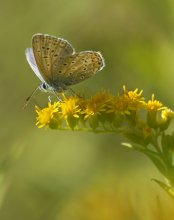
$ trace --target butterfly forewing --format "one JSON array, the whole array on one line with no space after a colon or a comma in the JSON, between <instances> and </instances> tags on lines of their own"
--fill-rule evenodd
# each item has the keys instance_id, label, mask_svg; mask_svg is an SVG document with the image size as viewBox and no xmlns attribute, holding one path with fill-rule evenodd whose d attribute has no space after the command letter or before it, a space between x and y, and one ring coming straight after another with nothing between
<instances>
[{"instance_id":1,"label":"butterfly forewing","mask_svg":"<svg viewBox=\"0 0 174 220\"><path fill-rule=\"evenodd\" d=\"M33 53L33 49L31 48L27 48L25 52L27 60L32 69L41 81L44 82L44 80L41 74L40 73L40 72L36 63L35 58Z\"/></svg>"},{"instance_id":2,"label":"butterfly forewing","mask_svg":"<svg viewBox=\"0 0 174 220\"><path fill-rule=\"evenodd\" d=\"M60 65L53 74L53 79L55 86L58 85L62 85L67 86L75 84L80 82L92 76L104 67L104 60L100 52L88 51L83 51L85 52L76 53L72 55L66 57Z\"/></svg>"},{"instance_id":3,"label":"butterfly forewing","mask_svg":"<svg viewBox=\"0 0 174 220\"><path fill-rule=\"evenodd\" d=\"M44 79L48 84L52 84L54 79L53 78L54 73L56 72L58 67L66 57L71 55L75 52L74 51L73 47L65 40L60 38L57 38L53 36L40 34L37 34L33 36L32 41L32 45L33 51L38 68L41 74Z\"/></svg>"}]
</instances>

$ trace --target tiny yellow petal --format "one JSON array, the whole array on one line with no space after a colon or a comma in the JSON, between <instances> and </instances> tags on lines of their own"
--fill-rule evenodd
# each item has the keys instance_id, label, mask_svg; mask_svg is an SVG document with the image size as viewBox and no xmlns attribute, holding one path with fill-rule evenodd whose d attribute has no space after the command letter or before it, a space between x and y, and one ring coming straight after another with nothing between
<instances>
[{"instance_id":1,"label":"tiny yellow petal","mask_svg":"<svg viewBox=\"0 0 174 220\"><path fill-rule=\"evenodd\" d=\"M37 105L36 108L37 118L36 118L37 120L36 125L40 128L45 127L43 126L48 127L49 124L51 119L53 118L54 113L58 112L58 104L56 101L54 104L48 103L48 107L43 109L40 109Z\"/></svg>"}]
</instances>

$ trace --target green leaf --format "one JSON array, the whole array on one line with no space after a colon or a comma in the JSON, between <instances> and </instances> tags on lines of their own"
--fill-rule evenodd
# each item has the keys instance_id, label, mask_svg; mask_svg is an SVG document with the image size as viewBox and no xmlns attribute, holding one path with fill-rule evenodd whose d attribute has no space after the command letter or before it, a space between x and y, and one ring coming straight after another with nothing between
<instances>
[{"instance_id":1,"label":"green leaf","mask_svg":"<svg viewBox=\"0 0 174 220\"><path fill-rule=\"evenodd\" d=\"M151 179L154 181L164 190L174 199L174 188L156 179Z\"/></svg>"},{"instance_id":2,"label":"green leaf","mask_svg":"<svg viewBox=\"0 0 174 220\"><path fill-rule=\"evenodd\" d=\"M139 144L143 146L145 146L149 143L143 138L143 136L135 131L135 132L130 131L126 131L125 133L124 131L124 136L129 140L134 143Z\"/></svg>"},{"instance_id":3,"label":"green leaf","mask_svg":"<svg viewBox=\"0 0 174 220\"><path fill-rule=\"evenodd\" d=\"M158 169L166 178L167 176L167 169L165 163L163 161L156 152L151 151L147 149L141 151L148 156Z\"/></svg>"},{"instance_id":4,"label":"green leaf","mask_svg":"<svg viewBox=\"0 0 174 220\"><path fill-rule=\"evenodd\" d=\"M161 144L164 156L167 161L168 161L169 165L173 164L172 163L173 154L174 150L174 141L173 136L169 135L163 134L161 138Z\"/></svg>"}]
</instances>

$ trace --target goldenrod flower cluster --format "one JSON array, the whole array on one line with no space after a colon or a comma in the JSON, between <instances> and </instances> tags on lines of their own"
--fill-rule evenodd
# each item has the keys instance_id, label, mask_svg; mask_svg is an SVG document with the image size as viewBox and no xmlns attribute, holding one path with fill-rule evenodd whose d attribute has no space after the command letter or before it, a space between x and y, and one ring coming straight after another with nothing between
<instances>
[{"instance_id":1,"label":"goldenrod flower cluster","mask_svg":"<svg viewBox=\"0 0 174 220\"><path fill-rule=\"evenodd\" d=\"M154 95L152 95L152 99L146 102L143 96L143 92L136 89L132 91L128 91L124 85L122 94L115 95L111 93L106 91L102 91L91 97L86 99L82 97L78 96L70 96L70 97L63 95L62 101L58 101L53 103L48 103L48 107L41 109L36 105L37 121L36 125L40 128L45 127L55 129L67 129L80 130L87 129L87 130L111 132L119 131L126 127L127 129L127 125L135 127L136 125L144 134L144 138L151 134L150 133L151 128L158 128L162 129L169 125L170 120L174 117L174 113L160 102L154 99ZM146 118L142 118L144 113L146 114Z\"/></svg>"},{"instance_id":2,"label":"goldenrod flower cluster","mask_svg":"<svg viewBox=\"0 0 174 220\"><path fill-rule=\"evenodd\" d=\"M124 143L125 146L143 153L150 158L160 172L168 181L168 183L164 183L154 179L164 190L174 198L174 168L173 164L174 152L174 134L169 135L166 131L171 121L174 117L174 112L165 106L152 95L151 99L146 101L143 96L143 92L137 89L133 90L127 90L125 85L121 94L114 95L114 94L106 91L102 91L89 98L86 98L78 96L63 96L62 100L52 103L48 103L48 107L42 109L37 106L36 109L37 117L37 121L36 125L40 128L44 127L53 129L66 130L68 129L80 131L105 132L120 133L126 137L129 143Z\"/></svg>"}]
</instances>

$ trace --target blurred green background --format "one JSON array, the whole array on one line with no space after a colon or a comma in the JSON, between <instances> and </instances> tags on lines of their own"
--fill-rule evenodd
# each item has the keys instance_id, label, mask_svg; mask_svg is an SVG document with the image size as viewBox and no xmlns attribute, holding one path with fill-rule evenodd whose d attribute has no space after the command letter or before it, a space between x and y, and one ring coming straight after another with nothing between
<instances>
[{"instance_id":1,"label":"blurred green background","mask_svg":"<svg viewBox=\"0 0 174 220\"><path fill-rule=\"evenodd\" d=\"M152 93L168 107L173 108L174 56L174 2L170 0L116 0L63 0L32 0L28 1L18 0L1 0L0 15L0 97L1 101L0 116L1 124L0 141L0 220L58 220L83 219L87 220L112 219L156 219L154 209L158 203L156 199L157 195L168 201L161 189L149 180L153 177L162 178L150 161L142 155L122 147L120 143L125 140L113 134L96 134L81 132L67 132L39 129L35 125L35 113L34 109L35 101L33 100L25 111L21 110L26 98L40 82L27 63L24 52L26 48L31 46L31 36L36 33L46 33L67 39L75 47L76 51L91 50L101 51L105 58L106 66L99 74L73 87L73 91L82 92L88 97L103 89L118 93L124 84L130 89L140 88L144 90L145 97L149 99ZM117 207L123 208L125 204L119 205L121 200L126 202L126 206L134 213L144 213L140 216L129 214L133 218L125 217L123 213L119 218ZM40 94L37 98L38 105L45 106L48 100L46 94Z\"/></svg>"}]
</instances>

